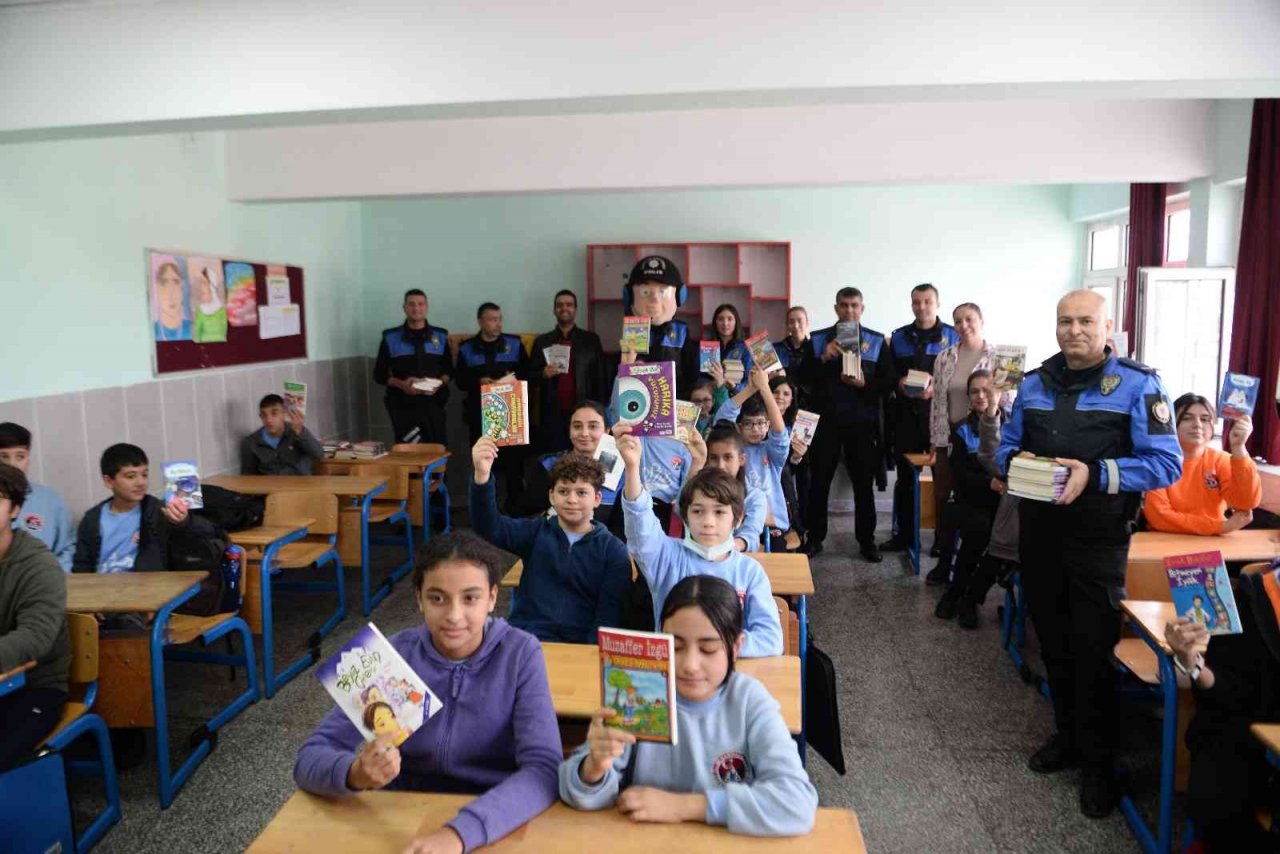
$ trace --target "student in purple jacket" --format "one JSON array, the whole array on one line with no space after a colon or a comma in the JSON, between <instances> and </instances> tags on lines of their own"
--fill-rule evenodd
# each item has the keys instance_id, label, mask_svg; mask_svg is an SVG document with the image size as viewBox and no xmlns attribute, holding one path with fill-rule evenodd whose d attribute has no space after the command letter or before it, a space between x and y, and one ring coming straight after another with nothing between
<instances>
[{"instance_id":1,"label":"student in purple jacket","mask_svg":"<svg viewBox=\"0 0 1280 854\"><path fill-rule=\"evenodd\" d=\"M492 615L502 572L494 549L469 532L433 536L415 565L413 583L426 624L394 634L389 642L443 702L443 708L396 748L394 735L385 735L368 744L341 710L334 708L299 750L293 775L300 789L335 798L370 789L471 793L479 795L441 828L411 841L405 851L415 854L459 854L496 842L549 807L556 800L562 748L540 644L533 636Z\"/></svg>"}]
</instances>

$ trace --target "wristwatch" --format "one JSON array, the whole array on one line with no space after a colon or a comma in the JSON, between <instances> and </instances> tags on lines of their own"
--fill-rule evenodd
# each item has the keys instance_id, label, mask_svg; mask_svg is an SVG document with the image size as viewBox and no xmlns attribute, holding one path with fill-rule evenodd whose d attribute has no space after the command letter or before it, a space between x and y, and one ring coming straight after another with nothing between
<instances>
[{"instance_id":1,"label":"wristwatch","mask_svg":"<svg viewBox=\"0 0 1280 854\"><path fill-rule=\"evenodd\" d=\"M1176 669L1185 674L1193 685L1196 684L1199 677L1203 671L1204 659L1202 653L1197 653L1196 659L1194 665L1189 669L1185 667L1177 656L1172 656Z\"/></svg>"}]
</instances>

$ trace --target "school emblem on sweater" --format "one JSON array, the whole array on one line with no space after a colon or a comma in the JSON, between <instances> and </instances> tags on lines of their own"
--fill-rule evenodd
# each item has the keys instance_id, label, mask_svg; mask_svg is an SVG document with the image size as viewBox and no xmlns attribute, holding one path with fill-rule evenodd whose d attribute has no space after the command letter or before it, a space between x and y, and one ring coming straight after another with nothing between
<instances>
[{"instance_id":1,"label":"school emblem on sweater","mask_svg":"<svg viewBox=\"0 0 1280 854\"><path fill-rule=\"evenodd\" d=\"M736 751L729 751L716 758L712 765L712 772L714 776L721 784L736 783L750 783L753 777L752 771L744 755Z\"/></svg>"},{"instance_id":2,"label":"school emblem on sweater","mask_svg":"<svg viewBox=\"0 0 1280 854\"><path fill-rule=\"evenodd\" d=\"M43 517L37 514L31 514L25 518L24 525L27 531L34 534L39 532L44 529L45 523Z\"/></svg>"},{"instance_id":3,"label":"school emblem on sweater","mask_svg":"<svg viewBox=\"0 0 1280 854\"><path fill-rule=\"evenodd\" d=\"M1113 374L1104 375L1101 381L1101 394L1105 396L1111 394L1121 384L1121 376Z\"/></svg>"},{"instance_id":4,"label":"school emblem on sweater","mask_svg":"<svg viewBox=\"0 0 1280 854\"><path fill-rule=\"evenodd\" d=\"M1204 478L1206 488L1215 490L1220 488L1220 483L1215 472L1210 471L1210 472L1205 473Z\"/></svg>"}]
</instances>

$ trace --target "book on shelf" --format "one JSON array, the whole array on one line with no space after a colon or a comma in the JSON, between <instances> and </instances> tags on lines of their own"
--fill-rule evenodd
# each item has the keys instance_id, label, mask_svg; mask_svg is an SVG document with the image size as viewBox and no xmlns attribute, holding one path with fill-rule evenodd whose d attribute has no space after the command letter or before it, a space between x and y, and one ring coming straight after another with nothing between
<instances>
[{"instance_id":1,"label":"book on shelf","mask_svg":"<svg viewBox=\"0 0 1280 854\"><path fill-rule=\"evenodd\" d=\"M555 368L562 373L568 373L570 364L571 346L562 344L554 344L543 348L543 354L547 365Z\"/></svg>"},{"instance_id":2,"label":"book on shelf","mask_svg":"<svg viewBox=\"0 0 1280 854\"><path fill-rule=\"evenodd\" d=\"M1218 414L1223 420L1235 420L1245 416L1252 416L1256 405L1261 382L1258 378L1242 374L1227 372L1224 376L1223 384L1219 399Z\"/></svg>"},{"instance_id":3,"label":"book on shelf","mask_svg":"<svg viewBox=\"0 0 1280 854\"><path fill-rule=\"evenodd\" d=\"M481 433L493 439L498 446L529 445L530 437L528 394L528 382L517 380L513 382L503 382L481 385L480 392Z\"/></svg>"},{"instance_id":4,"label":"book on shelf","mask_svg":"<svg viewBox=\"0 0 1280 854\"><path fill-rule=\"evenodd\" d=\"M639 740L678 744L677 699L674 666L674 639L673 635L601 627L598 632L601 696L602 705L612 708L618 713L607 721L607 726L631 733Z\"/></svg>"},{"instance_id":5,"label":"book on shelf","mask_svg":"<svg viewBox=\"0 0 1280 854\"><path fill-rule=\"evenodd\" d=\"M176 499L184 502L189 509L203 509L202 490L196 462L189 460L164 463L162 468L165 479L165 488L162 501L167 504Z\"/></svg>"},{"instance_id":6,"label":"book on shelf","mask_svg":"<svg viewBox=\"0 0 1280 854\"><path fill-rule=\"evenodd\" d=\"M1067 467L1047 457L1027 457L1015 456L1010 461L1007 485L1009 493L1018 497L1054 503L1061 495L1067 481L1069 473Z\"/></svg>"},{"instance_id":7,"label":"book on shelf","mask_svg":"<svg viewBox=\"0 0 1280 854\"><path fill-rule=\"evenodd\" d=\"M676 408L676 427L675 438L683 442L689 441L693 432L697 431L697 423L701 410L700 406L691 402L676 400L675 404Z\"/></svg>"},{"instance_id":8,"label":"book on shelf","mask_svg":"<svg viewBox=\"0 0 1280 854\"><path fill-rule=\"evenodd\" d=\"M651 319L646 316L625 316L623 324L621 342L621 347L624 352L633 352L639 354L648 354L651 328Z\"/></svg>"},{"instance_id":9,"label":"book on shelf","mask_svg":"<svg viewBox=\"0 0 1280 854\"><path fill-rule=\"evenodd\" d=\"M1024 346L1002 345L995 348L992 376L992 383L995 390L1003 392L1014 389L1020 386L1025 376L1026 350Z\"/></svg>"},{"instance_id":10,"label":"book on shelf","mask_svg":"<svg viewBox=\"0 0 1280 854\"><path fill-rule=\"evenodd\" d=\"M619 423L631 426L633 435L674 437L676 431L675 362L668 362L624 364L619 366L615 403Z\"/></svg>"},{"instance_id":11,"label":"book on shelf","mask_svg":"<svg viewBox=\"0 0 1280 854\"><path fill-rule=\"evenodd\" d=\"M724 359L722 365L725 379L730 387L736 387L741 383L745 377L745 367L741 359Z\"/></svg>"},{"instance_id":12,"label":"book on shelf","mask_svg":"<svg viewBox=\"0 0 1280 854\"><path fill-rule=\"evenodd\" d=\"M714 366L720 364L720 347L718 341L707 341L703 340L699 342L699 369L700 373L709 374Z\"/></svg>"},{"instance_id":13,"label":"book on shelf","mask_svg":"<svg viewBox=\"0 0 1280 854\"><path fill-rule=\"evenodd\" d=\"M783 366L773 345L768 338L768 329L763 329L746 339L746 343L752 355L754 365L759 367L767 373L783 370Z\"/></svg>"},{"instance_id":14,"label":"book on shelf","mask_svg":"<svg viewBox=\"0 0 1280 854\"><path fill-rule=\"evenodd\" d=\"M285 380L283 384L283 395L286 411L291 414L296 413L305 418L307 397L307 384L302 382Z\"/></svg>"},{"instance_id":15,"label":"book on shelf","mask_svg":"<svg viewBox=\"0 0 1280 854\"><path fill-rule=\"evenodd\" d=\"M404 660L373 623L361 629L332 657L318 667L316 677L367 742L385 735L393 735L393 744L400 745L442 708L442 702L431 691L424 681Z\"/></svg>"},{"instance_id":16,"label":"book on shelf","mask_svg":"<svg viewBox=\"0 0 1280 854\"><path fill-rule=\"evenodd\" d=\"M926 372L913 369L909 369L903 383L904 388L904 392L908 397L917 398L922 397L932 383L932 375Z\"/></svg>"},{"instance_id":17,"label":"book on shelf","mask_svg":"<svg viewBox=\"0 0 1280 854\"><path fill-rule=\"evenodd\" d=\"M600 461L605 470L604 488L615 492L625 471L625 465L618 451L615 436L606 432L601 438L593 455L594 459Z\"/></svg>"},{"instance_id":18,"label":"book on shelf","mask_svg":"<svg viewBox=\"0 0 1280 854\"><path fill-rule=\"evenodd\" d=\"M1208 629L1210 635L1237 634L1242 633L1242 626L1226 566L1220 551L1206 552L1166 557L1164 563L1176 614L1202 624Z\"/></svg>"}]
</instances>

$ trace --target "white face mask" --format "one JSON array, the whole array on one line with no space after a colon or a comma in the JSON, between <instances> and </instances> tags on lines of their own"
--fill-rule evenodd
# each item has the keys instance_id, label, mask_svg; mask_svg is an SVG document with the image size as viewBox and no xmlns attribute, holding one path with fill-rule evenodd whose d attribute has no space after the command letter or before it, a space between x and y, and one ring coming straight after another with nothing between
<instances>
[{"instance_id":1,"label":"white face mask","mask_svg":"<svg viewBox=\"0 0 1280 854\"><path fill-rule=\"evenodd\" d=\"M734 550L734 537L731 533L725 541L711 546L706 546L693 539L686 527L683 542L684 546L704 559L714 560Z\"/></svg>"}]
</instances>

